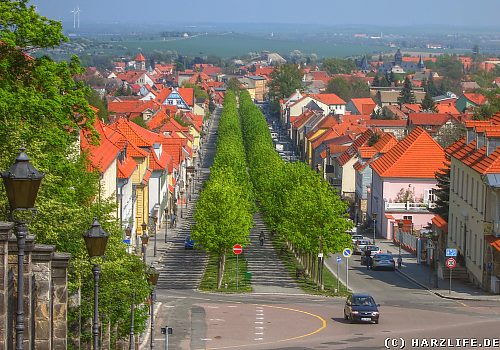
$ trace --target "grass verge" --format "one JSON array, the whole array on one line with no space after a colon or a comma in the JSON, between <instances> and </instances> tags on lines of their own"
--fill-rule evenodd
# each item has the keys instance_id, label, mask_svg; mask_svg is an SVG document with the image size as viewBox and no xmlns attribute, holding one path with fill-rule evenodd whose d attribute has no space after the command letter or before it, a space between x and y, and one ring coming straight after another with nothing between
<instances>
[{"instance_id":1,"label":"grass verge","mask_svg":"<svg viewBox=\"0 0 500 350\"><path fill-rule=\"evenodd\" d=\"M205 273L200 286L200 290L213 292L234 293L243 293L252 291L250 279L244 276L248 277L247 272L247 262L242 253L238 258L238 287L237 284L237 268L237 259L235 254L227 254L224 274L221 289L217 289L217 271L218 261L216 256L212 255L210 256Z\"/></svg>"}]
</instances>

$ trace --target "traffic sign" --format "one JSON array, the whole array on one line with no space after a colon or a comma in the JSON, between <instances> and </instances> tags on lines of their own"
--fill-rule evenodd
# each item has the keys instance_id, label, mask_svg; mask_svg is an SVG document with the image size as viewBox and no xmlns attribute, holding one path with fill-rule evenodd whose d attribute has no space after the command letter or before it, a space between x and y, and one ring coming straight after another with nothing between
<instances>
[{"instance_id":1,"label":"traffic sign","mask_svg":"<svg viewBox=\"0 0 500 350\"><path fill-rule=\"evenodd\" d=\"M342 253L345 258L349 258L352 254L352 252L351 248L346 248L342 251L344 252Z\"/></svg>"},{"instance_id":2,"label":"traffic sign","mask_svg":"<svg viewBox=\"0 0 500 350\"><path fill-rule=\"evenodd\" d=\"M342 259L339 255L337 258L336 256L336 262L339 263L343 260Z\"/></svg>"},{"instance_id":3,"label":"traffic sign","mask_svg":"<svg viewBox=\"0 0 500 350\"><path fill-rule=\"evenodd\" d=\"M446 266L450 269L452 269L456 267L456 260L453 258L451 257L446 260Z\"/></svg>"},{"instance_id":4,"label":"traffic sign","mask_svg":"<svg viewBox=\"0 0 500 350\"><path fill-rule=\"evenodd\" d=\"M457 255L457 249L449 248L447 248L446 251L446 257L456 257Z\"/></svg>"},{"instance_id":5,"label":"traffic sign","mask_svg":"<svg viewBox=\"0 0 500 350\"><path fill-rule=\"evenodd\" d=\"M235 244L233 247L233 253L237 255L241 254L243 250L242 246L239 244Z\"/></svg>"}]
</instances>

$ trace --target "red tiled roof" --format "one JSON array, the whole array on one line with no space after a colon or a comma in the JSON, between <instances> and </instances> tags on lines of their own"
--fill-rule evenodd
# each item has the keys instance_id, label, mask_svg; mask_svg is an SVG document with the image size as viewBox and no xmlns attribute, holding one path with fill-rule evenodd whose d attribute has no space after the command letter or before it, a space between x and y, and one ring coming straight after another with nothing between
<instances>
[{"instance_id":1,"label":"red tiled roof","mask_svg":"<svg viewBox=\"0 0 500 350\"><path fill-rule=\"evenodd\" d=\"M178 91L180 95L189 106L192 107L194 106L194 89L192 88L177 88Z\"/></svg>"},{"instance_id":2,"label":"red tiled roof","mask_svg":"<svg viewBox=\"0 0 500 350\"><path fill-rule=\"evenodd\" d=\"M127 155L127 156L123 162L119 161L117 166L118 172L118 178L123 179L128 179L130 178L137 167L137 164L133 158L129 155Z\"/></svg>"},{"instance_id":3,"label":"red tiled roof","mask_svg":"<svg viewBox=\"0 0 500 350\"><path fill-rule=\"evenodd\" d=\"M407 124L407 120L393 120L385 119L387 120L381 119L372 119L366 121L366 126L369 127L398 127L405 128Z\"/></svg>"},{"instance_id":4,"label":"red tiled roof","mask_svg":"<svg viewBox=\"0 0 500 350\"><path fill-rule=\"evenodd\" d=\"M376 105L372 98L352 98L351 100L354 105L360 114L365 115L370 115L373 111Z\"/></svg>"},{"instance_id":5,"label":"red tiled roof","mask_svg":"<svg viewBox=\"0 0 500 350\"><path fill-rule=\"evenodd\" d=\"M346 104L346 102L334 93L326 93L324 94L315 94L311 95L311 97L327 105L339 105Z\"/></svg>"},{"instance_id":6,"label":"red tiled roof","mask_svg":"<svg viewBox=\"0 0 500 350\"><path fill-rule=\"evenodd\" d=\"M141 54L143 53L138 53L136 57L135 56L135 61L138 62L143 62L145 61L145 57Z\"/></svg>"},{"instance_id":7,"label":"red tiled roof","mask_svg":"<svg viewBox=\"0 0 500 350\"><path fill-rule=\"evenodd\" d=\"M434 225L439 228L445 231L447 231L448 225L448 223L439 215L435 215L431 220Z\"/></svg>"},{"instance_id":8,"label":"red tiled roof","mask_svg":"<svg viewBox=\"0 0 500 350\"><path fill-rule=\"evenodd\" d=\"M152 174L152 170L151 169L147 169L144 174L144 176L142 180L142 184L145 185L147 185Z\"/></svg>"},{"instance_id":9,"label":"red tiled roof","mask_svg":"<svg viewBox=\"0 0 500 350\"><path fill-rule=\"evenodd\" d=\"M301 127L304 124L312 117L316 114L314 112L310 110L307 110L298 116L296 120L292 122L293 126L297 129Z\"/></svg>"},{"instance_id":10,"label":"red tiled roof","mask_svg":"<svg viewBox=\"0 0 500 350\"><path fill-rule=\"evenodd\" d=\"M381 137L379 139L373 146L378 152L379 153L385 153L387 152L398 143L398 142L395 136L391 133L383 133Z\"/></svg>"},{"instance_id":11,"label":"red tiled roof","mask_svg":"<svg viewBox=\"0 0 500 350\"><path fill-rule=\"evenodd\" d=\"M374 147L368 146L361 146L358 150L359 156L362 158L371 158L376 154L378 153L376 149Z\"/></svg>"},{"instance_id":12,"label":"red tiled roof","mask_svg":"<svg viewBox=\"0 0 500 350\"><path fill-rule=\"evenodd\" d=\"M417 125L425 126L429 125L434 126L441 126L445 124L452 116L448 114L428 113L410 113L408 117L410 124Z\"/></svg>"},{"instance_id":13,"label":"red tiled roof","mask_svg":"<svg viewBox=\"0 0 500 350\"><path fill-rule=\"evenodd\" d=\"M353 143L338 159L339 164L342 166L346 164L353 156L355 156L358 149L367 142L373 133L372 129L368 129L359 136Z\"/></svg>"},{"instance_id":14,"label":"red tiled roof","mask_svg":"<svg viewBox=\"0 0 500 350\"><path fill-rule=\"evenodd\" d=\"M478 93L463 93L464 97L468 99L470 101L477 105L482 105L486 103L487 102L487 98L483 95Z\"/></svg>"},{"instance_id":15,"label":"red tiled roof","mask_svg":"<svg viewBox=\"0 0 500 350\"><path fill-rule=\"evenodd\" d=\"M456 108L454 103L450 102L439 102L441 103L436 103L435 105L438 113L448 113L454 115L458 115L460 114L458 110Z\"/></svg>"},{"instance_id":16,"label":"red tiled roof","mask_svg":"<svg viewBox=\"0 0 500 350\"><path fill-rule=\"evenodd\" d=\"M399 142L386 153L371 164L372 169L382 177L420 178L434 179L436 171L443 167L445 160L445 152L437 142L426 132L421 128L417 127L412 132Z\"/></svg>"},{"instance_id":17,"label":"red tiled roof","mask_svg":"<svg viewBox=\"0 0 500 350\"><path fill-rule=\"evenodd\" d=\"M90 132L82 131L80 133L80 146L82 150L86 152L92 168L97 170L101 173L103 173L109 168L120 152L120 149L107 138L105 130L106 127L100 119L96 119L94 127L99 135L99 139L97 144L94 144L91 139L92 136Z\"/></svg>"}]
</instances>

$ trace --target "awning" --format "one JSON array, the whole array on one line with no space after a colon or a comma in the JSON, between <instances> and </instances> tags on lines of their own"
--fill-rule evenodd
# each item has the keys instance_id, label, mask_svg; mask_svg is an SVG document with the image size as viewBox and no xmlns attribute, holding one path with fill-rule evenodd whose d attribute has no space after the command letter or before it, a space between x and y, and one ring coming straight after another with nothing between
<instances>
[{"instance_id":1,"label":"awning","mask_svg":"<svg viewBox=\"0 0 500 350\"><path fill-rule=\"evenodd\" d=\"M491 246L498 251L500 251L500 237L496 237L492 235L488 235L486 236L485 237L485 241Z\"/></svg>"}]
</instances>

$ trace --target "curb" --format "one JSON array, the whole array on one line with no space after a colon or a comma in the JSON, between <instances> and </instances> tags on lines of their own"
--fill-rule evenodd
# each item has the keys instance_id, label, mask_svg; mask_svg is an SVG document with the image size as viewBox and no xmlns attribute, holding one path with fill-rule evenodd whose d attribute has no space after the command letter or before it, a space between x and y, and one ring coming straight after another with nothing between
<instances>
[{"instance_id":1,"label":"curb","mask_svg":"<svg viewBox=\"0 0 500 350\"><path fill-rule=\"evenodd\" d=\"M149 347L150 337L155 335L151 335L150 318L149 316L148 319L148 326L146 332L142 334L143 338L144 337L142 341L139 346L139 349L144 349L147 347ZM156 319L158 311L162 305L162 303L160 302L156 302L154 313L154 318ZM140 336L142 336L141 335L137 335Z\"/></svg>"},{"instance_id":2,"label":"curb","mask_svg":"<svg viewBox=\"0 0 500 350\"><path fill-rule=\"evenodd\" d=\"M463 297L459 297L447 295L445 295L439 292L433 290L418 281L409 275L398 269L396 269L396 271L409 280L437 296L444 299L456 300L467 301L500 301L500 298L483 298Z\"/></svg>"}]
</instances>

